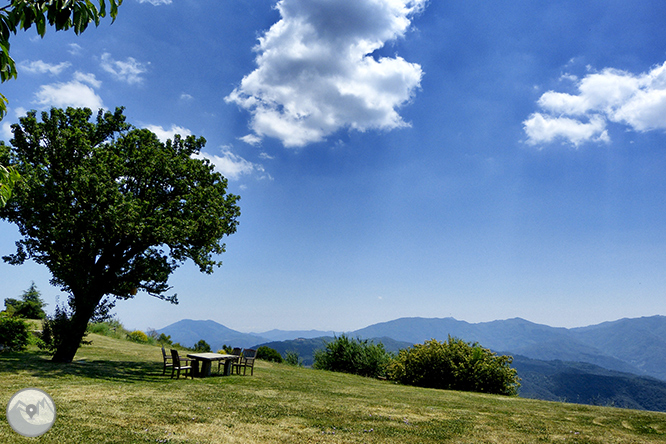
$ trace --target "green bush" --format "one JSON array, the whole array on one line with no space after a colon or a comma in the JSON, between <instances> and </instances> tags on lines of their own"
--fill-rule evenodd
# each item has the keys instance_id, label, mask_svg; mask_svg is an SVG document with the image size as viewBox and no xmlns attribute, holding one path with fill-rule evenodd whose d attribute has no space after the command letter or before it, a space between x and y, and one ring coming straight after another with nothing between
<instances>
[{"instance_id":1,"label":"green bush","mask_svg":"<svg viewBox=\"0 0 666 444\"><path fill-rule=\"evenodd\" d=\"M205 340L201 339L194 345L193 350L200 353L204 353L211 352L211 347Z\"/></svg>"},{"instance_id":2,"label":"green bush","mask_svg":"<svg viewBox=\"0 0 666 444\"><path fill-rule=\"evenodd\" d=\"M89 323L87 330L88 332L118 339L126 339L130 332L125 329L121 322L116 319L110 319L105 321Z\"/></svg>"},{"instance_id":3,"label":"green bush","mask_svg":"<svg viewBox=\"0 0 666 444\"><path fill-rule=\"evenodd\" d=\"M46 315L43 309L46 304L44 302L41 298L41 294L37 289L33 281L30 288L23 293L20 300L10 298L6 298L4 302L6 308L5 313L12 316L21 317L27 319L44 319Z\"/></svg>"},{"instance_id":4,"label":"green bush","mask_svg":"<svg viewBox=\"0 0 666 444\"><path fill-rule=\"evenodd\" d=\"M376 344L367 340L355 339L351 339L344 334L327 344L325 350L316 350L314 354L314 368L319 369L349 373L370 377L379 377L386 374L386 369L393 356L385 350L382 343Z\"/></svg>"},{"instance_id":5,"label":"green bush","mask_svg":"<svg viewBox=\"0 0 666 444\"><path fill-rule=\"evenodd\" d=\"M390 379L404 384L430 388L480 392L507 395L517 395L517 389L520 385L516 370L510 367L513 359L511 356L498 356L489 350L482 347L477 343L467 343L460 339L449 337L447 342L441 343L434 339L399 352L398 356L390 363L388 374Z\"/></svg>"},{"instance_id":6,"label":"green bush","mask_svg":"<svg viewBox=\"0 0 666 444\"><path fill-rule=\"evenodd\" d=\"M71 314L67 309L56 304L54 314L51 316L47 315L43 322L43 328L41 337L42 341L39 345L40 349L44 350L53 355L63 339L69 335ZM87 330L83 336L80 345L87 345L92 342L84 340L88 333Z\"/></svg>"},{"instance_id":7,"label":"green bush","mask_svg":"<svg viewBox=\"0 0 666 444\"><path fill-rule=\"evenodd\" d=\"M30 341L30 327L26 322L19 318L12 317L3 315L4 316L0 316L0 348L15 351L20 351L25 349L28 345Z\"/></svg>"},{"instance_id":8,"label":"green bush","mask_svg":"<svg viewBox=\"0 0 666 444\"><path fill-rule=\"evenodd\" d=\"M148 343L149 339L146 333L142 331L138 330L135 330L128 334L127 337L128 340L139 343Z\"/></svg>"},{"instance_id":9,"label":"green bush","mask_svg":"<svg viewBox=\"0 0 666 444\"><path fill-rule=\"evenodd\" d=\"M302 366L302 360L299 356L298 352L296 351L286 351L285 354L284 358L284 362L290 365L297 366Z\"/></svg>"},{"instance_id":10,"label":"green bush","mask_svg":"<svg viewBox=\"0 0 666 444\"><path fill-rule=\"evenodd\" d=\"M282 363L283 359L279 352L274 349L267 346L262 346L257 349L257 356L256 354L257 359L261 359L267 361Z\"/></svg>"},{"instance_id":11,"label":"green bush","mask_svg":"<svg viewBox=\"0 0 666 444\"><path fill-rule=\"evenodd\" d=\"M162 333L157 337L156 341L160 344L165 346L169 346L172 345L171 335L166 335L163 333Z\"/></svg>"}]
</instances>

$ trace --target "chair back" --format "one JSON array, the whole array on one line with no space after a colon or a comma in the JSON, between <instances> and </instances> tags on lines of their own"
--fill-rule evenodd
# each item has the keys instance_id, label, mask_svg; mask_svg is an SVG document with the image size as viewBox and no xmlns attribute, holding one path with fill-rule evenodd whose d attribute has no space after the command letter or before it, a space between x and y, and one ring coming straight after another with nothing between
<instances>
[{"instance_id":1,"label":"chair back","mask_svg":"<svg viewBox=\"0 0 666 444\"><path fill-rule=\"evenodd\" d=\"M233 355L240 356L242 351L242 349L238 347L235 347L230 354Z\"/></svg>"},{"instance_id":2,"label":"chair back","mask_svg":"<svg viewBox=\"0 0 666 444\"><path fill-rule=\"evenodd\" d=\"M242 355L243 359L247 362L251 362L255 359L257 352L255 349L244 349L242 353Z\"/></svg>"},{"instance_id":3,"label":"chair back","mask_svg":"<svg viewBox=\"0 0 666 444\"><path fill-rule=\"evenodd\" d=\"M173 364L176 367L180 367L180 359L177 350L171 349L171 352Z\"/></svg>"},{"instance_id":4,"label":"chair back","mask_svg":"<svg viewBox=\"0 0 666 444\"><path fill-rule=\"evenodd\" d=\"M165 360L169 358L167 355L165 350L164 345L162 345L161 350L163 355L163 359Z\"/></svg>"}]
</instances>

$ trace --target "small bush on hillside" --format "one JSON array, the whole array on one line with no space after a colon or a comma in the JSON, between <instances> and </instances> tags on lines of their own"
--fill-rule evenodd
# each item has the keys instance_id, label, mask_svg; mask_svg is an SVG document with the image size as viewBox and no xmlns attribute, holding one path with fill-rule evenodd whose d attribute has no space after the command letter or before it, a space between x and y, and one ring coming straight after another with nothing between
<instances>
[{"instance_id":1,"label":"small bush on hillside","mask_svg":"<svg viewBox=\"0 0 666 444\"><path fill-rule=\"evenodd\" d=\"M12 351L20 351L25 349L28 345L30 341L30 333L29 326L26 322L19 318L2 315L0 318L0 349L6 349Z\"/></svg>"},{"instance_id":2,"label":"small bush on hillside","mask_svg":"<svg viewBox=\"0 0 666 444\"><path fill-rule=\"evenodd\" d=\"M283 359L279 352L274 349L267 346L262 346L257 349L257 359L261 359L267 361L282 363Z\"/></svg>"},{"instance_id":3,"label":"small bush on hillside","mask_svg":"<svg viewBox=\"0 0 666 444\"><path fill-rule=\"evenodd\" d=\"M195 344L193 348L195 352L204 353L211 352L211 348L210 346L205 340L201 339Z\"/></svg>"},{"instance_id":4,"label":"small bush on hillside","mask_svg":"<svg viewBox=\"0 0 666 444\"><path fill-rule=\"evenodd\" d=\"M449 337L447 342L441 343L434 339L399 352L398 356L394 359L389 367L389 378L404 384L430 388L480 392L507 395L517 395L517 389L520 385L516 370L510 367L513 358L509 356L499 356L487 349L483 348L477 343L470 344L459 339Z\"/></svg>"},{"instance_id":5,"label":"small bush on hillside","mask_svg":"<svg viewBox=\"0 0 666 444\"><path fill-rule=\"evenodd\" d=\"M285 354L284 358L284 362L290 365L297 366L302 366L302 360L299 356L298 352L296 351L286 351Z\"/></svg>"},{"instance_id":6,"label":"small bush on hillside","mask_svg":"<svg viewBox=\"0 0 666 444\"><path fill-rule=\"evenodd\" d=\"M125 329L121 322L116 319L110 319L103 321L90 323L87 330L88 332L105 336L112 337L118 339L126 339L130 332Z\"/></svg>"},{"instance_id":7,"label":"small bush on hillside","mask_svg":"<svg viewBox=\"0 0 666 444\"><path fill-rule=\"evenodd\" d=\"M149 341L148 335L144 332L139 330L134 330L136 331L133 331L127 335L127 339L133 342L142 343L148 343Z\"/></svg>"},{"instance_id":8,"label":"small bush on hillside","mask_svg":"<svg viewBox=\"0 0 666 444\"><path fill-rule=\"evenodd\" d=\"M314 354L314 368L319 369L349 373L370 377L379 377L385 375L387 366L392 359L392 355L385 350L382 343L376 344L367 340L355 339L351 339L344 334L327 344L325 350L316 350Z\"/></svg>"},{"instance_id":9,"label":"small bush on hillside","mask_svg":"<svg viewBox=\"0 0 666 444\"><path fill-rule=\"evenodd\" d=\"M171 335L166 335L162 333L156 338L157 343L166 346L172 345Z\"/></svg>"},{"instance_id":10,"label":"small bush on hillside","mask_svg":"<svg viewBox=\"0 0 666 444\"><path fill-rule=\"evenodd\" d=\"M39 348L53 355L64 338L70 335L69 329L71 328L71 314L66 308L56 304L53 316L47 315L43 322L43 328L41 337L42 341L39 345ZM92 342L84 340L88 333L87 330L84 334L80 344L85 346Z\"/></svg>"},{"instance_id":11,"label":"small bush on hillside","mask_svg":"<svg viewBox=\"0 0 666 444\"><path fill-rule=\"evenodd\" d=\"M11 316L20 317L27 319L44 319L46 315L43 309L46 304L44 302L41 298L41 295L33 281L28 290L24 291L20 300L12 298L6 298L4 302L6 308L5 313Z\"/></svg>"}]
</instances>

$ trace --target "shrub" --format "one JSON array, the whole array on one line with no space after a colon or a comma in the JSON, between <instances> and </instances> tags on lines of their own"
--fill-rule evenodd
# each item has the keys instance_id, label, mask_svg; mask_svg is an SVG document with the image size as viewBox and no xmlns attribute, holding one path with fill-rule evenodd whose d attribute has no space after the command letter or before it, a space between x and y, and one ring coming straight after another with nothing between
<instances>
[{"instance_id":1,"label":"shrub","mask_svg":"<svg viewBox=\"0 0 666 444\"><path fill-rule=\"evenodd\" d=\"M257 349L257 354L255 358L273 362L282 363L283 359L279 352L274 349L267 346L262 346Z\"/></svg>"},{"instance_id":2,"label":"shrub","mask_svg":"<svg viewBox=\"0 0 666 444\"><path fill-rule=\"evenodd\" d=\"M171 335L166 335L163 333L161 333L157 338L156 340L159 344L167 346L172 345Z\"/></svg>"},{"instance_id":3,"label":"shrub","mask_svg":"<svg viewBox=\"0 0 666 444\"><path fill-rule=\"evenodd\" d=\"M33 281L30 288L23 293L20 300L10 298L6 298L4 302L6 309L6 313L13 316L22 317L28 319L44 319L46 315L43 309L46 304L44 302L41 298L41 294L37 289Z\"/></svg>"},{"instance_id":4,"label":"shrub","mask_svg":"<svg viewBox=\"0 0 666 444\"><path fill-rule=\"evenodd\" d=\"M39 345L40 349L44 350L53 355L60 344L65 337L69 336L70 332L69 333L71 315L65 307L62 307L56 304L54 314L51 316L47 315L43 322L43 328L41 337L42 341ZM83 345L90 344L90 341L84 341L88 333L87 330L84 334L80 344Z\"/></svg>"},{"instance_id":5,"label":"shrub","mask_svg":"<svg viewBox=\"0 0 666 444\"><path fill-rule=\"evenodd\" d=\"M127 337L128 340L139 343L148 343L149 339L146 333L142 331L138 330L135 330L128 334Z\"/></svg>"},{"instance_id":6,"label":"shrub","mask_svg":"<svg viewBox=\"0 0 666 444\"><path fill-rule=\"evenodd\" d=\"M285 354L284 358L284 362L290 365L298 366L302 366L302 360L299 356L298 352L296 351L286 351Z\"/></svg>"},{"instance_id":7,"label":"shrub","mask_svg":"<svg viewBox=\"0 0 666 444\"><path fill-rule=\"evenodd\" d=\"M367 340L355 339L350 339L344 334L327 344L325 350L316 350L314 354L314 368L319 369L342 372L371 377L378 377L382 376L386 373L386 369L393 356L385 350L382 343L376 344Z\"/></svg>"},{"instance_id":8,"label":"shrub","mask_svg":"<svg viewBox=\"0 0 666 444\"><path fill-rule=\"evenodd\" d=\"M434 339L399 352L398 356L389 365L389 378L404 384L432 388L490 393L506 395L517 395L517 389L520 385L516 370L510 367L513 359L511 356L498 356L489 350L482 347L477 343L469 343L449 336L448 341L441 343Z\"/></svg>"},{"instance_id":9,"label":"shrub","mask_svg":"<svg viewBox=\"0 0 666 444\"><path fill-rule=\"evenodd\" d=\"M90 333L92 333L119 339L126 339L130 333L124 327L121 322L116 319L108 319L108 320L99 322L95 322L89 323L87 330Z\"/></svg>"},{"instance_id":10,"label":"shrub","mask_svg":"<svg viewBox=\"0 0 666 444\"><path fill-rule=\"evenodd\" d=\"M24 321L22 319L3 315L4 316L0 316L0 348L4 349L8 349L12 351L20 351L25 349L28 345L30 341L30 336L29 325Z\"/></svg>"},{"instance_id":11,"label":"shrub","mask_svg":"<svg viewBox=\"0 0 666 444\"><path fill-rule=\"evenodd\" d=\"M193 347L194 351L202 353L211 352L211 348L210 346L205 340L201 339Z\"/></svg>"}]
</instances>

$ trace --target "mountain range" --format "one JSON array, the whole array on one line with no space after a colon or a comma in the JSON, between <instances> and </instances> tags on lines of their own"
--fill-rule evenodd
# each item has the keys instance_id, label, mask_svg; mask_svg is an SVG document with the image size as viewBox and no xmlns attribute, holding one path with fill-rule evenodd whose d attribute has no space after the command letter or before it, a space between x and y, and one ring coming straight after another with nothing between
<instances>
[{"instance_id":1,"label":"mountain range","mask_svg":"<svg viewBox=\"0 0 666 444\"><path fill-rule=\"evenodd\" d=\"M538 324L519 318L480 323L470 323L452 318L402 318L372 325L346 334L351 337L382 342L387 350L393 352L430 339L445 340L451 335L469 342L475 342L500 354L511 354L514 358L513 366L522 380L520 396L540 399L666 411L666 315L618 320L585 327L567 329ZM262 345L268 346L283 354L287 351L297 351L304 365L311 365L315 349L322 348L339 333L318 330L300 331L273 330L262 333L241 333L213 321L182 320L157 331L170 335L173 341L191 346L202 338L216 350L225 345L255 348Z\"/></svg>"},{"instance_id":2,"label":"mountain range","mask_svg":"<svg viewBox=\"0 0 666 444\"><path fill-rule=\"evenodd\" d=\"M346 334L363 339L386 338L410 344L421 343L429 339L446 340L449 335L470 342L476 342L494 351L540 360L555 360L590 363L609 370L654 377L666 381L666 315L619 320L586 327L567 329L538 324L519 318L479 323L470 323L452 318L402 318L369 326ZM315 330L303 331L273 330L261 333L240 333L214 321L189 320L185 319L156 331L171 336L172 340L190 347L202 338L216 351L226 345L249 347L266 343L301 338L333 337L336 332Z\"/></svg>"}]
</instances>

